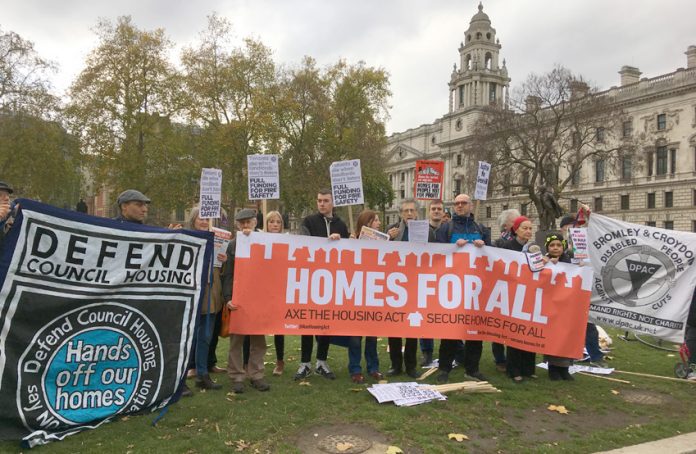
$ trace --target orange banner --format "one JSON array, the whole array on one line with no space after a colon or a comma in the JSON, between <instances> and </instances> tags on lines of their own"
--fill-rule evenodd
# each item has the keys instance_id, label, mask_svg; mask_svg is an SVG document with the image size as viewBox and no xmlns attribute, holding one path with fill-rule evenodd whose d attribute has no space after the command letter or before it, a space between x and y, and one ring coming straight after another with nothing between
<instances>
[{"instance_id":1,"label":"orange banner","mask_svg":"<svg viewBox=\"0 0 696 454\"><path fill-rule=\"evenodd\" d=\"M233 302L239 309L230 317L230 331L239 334L299 334L385 336L421 338L474 339L499 342L530 351L578 359L582 353L591 292L592 269L563 263L550 264L540 272L531 272L525 254L491 247L477 248L470 244L463 247L446 244L351 240L332 241L324 238L260 233L253 233L249 236L237 235Z\"/></svg>"}]
</instances>

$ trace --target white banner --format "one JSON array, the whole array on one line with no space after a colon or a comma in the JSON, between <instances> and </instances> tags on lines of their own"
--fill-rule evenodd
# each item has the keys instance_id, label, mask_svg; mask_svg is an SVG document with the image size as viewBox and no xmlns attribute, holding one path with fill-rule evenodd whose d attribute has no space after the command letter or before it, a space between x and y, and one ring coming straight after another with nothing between
<instances>
[{"instance_id":1,"label":"white banner","mask_svg":"<svg viewBox=\"0 0 696 454\"><path fill-rule=\"evenodd\" d=\"M474 199L479 200L487 200L487 189L489 181L490 175L491 165L488 163L483 161L479 161L479 165L478 170L476 186L474 195Z\"/></svg>"},{"instance_id":2,"label":"white banner","mask_svg":"<svg viewBox=\"0 0 696 454\"><path fill-rule=\"evenodd\" d=\"M639 333L643 333L674 342L682 342L686 318L696 283L696 269L693 265L696 248L696 234L657 228L623 222L593 213L588 227L588 248L591 262L595 273L590 318L597 323L608 325Z\"/></svg>"},{"instance_id":3,"label":"white banner","mask_svg":"<svg viewBox=\"0 0 696 454\"><path fill-rule=\"evenodd\" d=\"M279 190L279 180L278 159L277 155L247 155L248 175L248 192L249 200L280 199Z\"/></svg>"},{"instance_id":4,"label":"white banner","mask_svg":"<svg viewBox=\"0 0 696 454\"><path fill-rule=\"evenodd\" d=\"M200 186L200 196L199 205L200 207L199 218L204 219L220 218L221 198L222 172L220 169L210 168L203 168L201 173Z\"/></svg>"},{"instance_id":5,"label":"white banner","mask_svg":"<svg viewBox=\"0 0 696 454\"><path fill-rule=\"evenodd\" d=\"M364 203L362 182L360 160L350 160L331 163L330 171L333 201L334 206L341 206L362 204Z\"/></svg>"}]
</instances>

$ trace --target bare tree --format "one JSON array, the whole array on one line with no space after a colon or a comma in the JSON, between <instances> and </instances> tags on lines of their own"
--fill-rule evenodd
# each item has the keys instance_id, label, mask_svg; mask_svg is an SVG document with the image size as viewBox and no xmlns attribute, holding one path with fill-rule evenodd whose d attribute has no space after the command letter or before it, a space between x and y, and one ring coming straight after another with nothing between
<instances>
[{"instance_id":1,"label":"bare tree","mask_svg":"<svg viewBox=\"0 0 696 454\"><path fill-rule=\"evenodd\" d=\"M590 87L567 69L559 66L546 74L529 76L520 89L515 91L506 104L487 107L477 124L471 143L472 151L493 164L492 176L496 188L505 194L511 192L526 193L538 211L542 230L553 228L562 211L557 202L570 187L579 181L580 171L584 164L594 165L596 180L605 178L621 159L632 154L634 147L631 142L620 138L619 130L623 119L622 110L611 97Z\"/></svg>"}]
</instances>

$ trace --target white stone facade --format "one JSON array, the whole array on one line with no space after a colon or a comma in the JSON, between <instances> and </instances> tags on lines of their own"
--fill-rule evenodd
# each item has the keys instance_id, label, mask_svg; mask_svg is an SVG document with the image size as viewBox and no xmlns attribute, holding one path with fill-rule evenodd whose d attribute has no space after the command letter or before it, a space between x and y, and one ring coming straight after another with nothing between
<instances>
[{"instance_id":1,"label":"white stone facade","mask_svg":"<svg viewBox=\"0 0 696 454\"><path fill-rule=\"evenodd\" d=\"M576 185L567 188L560 203L567 210L573 211L578 201L589 204L594 210L612 217L635 223L696 232L696 46L690 46L686 53L686 67L661 76L641 79L638 68L625 66L620 70L621 85L601 92L617 103L624 114L618 131L613 131L612 141L631 141L635 146L634 160L623 169L621 164L605 163L603 179L598 177L594 162L585 162ZM390 135L385 153L388 163L386 171L390 177L396 197L393 205L386 213L388 223L396 221L400 199L413 197L414 172L415 162L422 159L444 160L445 164L444 198L447 207L451 207L452 196L462 192L473 195L477 165L465 154L465 144L480 113L480 108L489 103L505 103L510 80L504 61L500 64L500 46L488 17L479 4L479 12L474 15L459 50L460 58L459 69L455 66L449 82L449 112L433 123ZM532 217L537 214L525 195L505 195L489 191L489 200L480 202L477 220L492 229L494 237L497 233L496 218L504 208L515 208Z\"/></svg>"}]
</instances>

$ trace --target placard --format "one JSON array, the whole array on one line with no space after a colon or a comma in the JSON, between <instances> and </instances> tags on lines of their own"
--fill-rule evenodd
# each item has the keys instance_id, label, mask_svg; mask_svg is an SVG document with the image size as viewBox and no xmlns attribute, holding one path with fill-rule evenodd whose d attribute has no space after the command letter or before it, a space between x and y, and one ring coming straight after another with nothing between
<instances>
[{"instance_id":1,"label":"placard","mask_svg":"<svg viewBox=\"0 0 696 454\"><path fill-rule=\"evenodd\" d=\"M248 177L248 195L249 200L259 200L280 199L279 184L278 155L247 155Z\"/></svg>"},{"instance_id":2,"label":"placard","mask_svg":"<svg viewBox=\"0 0 696 454\"><path fill-rule=\"evenodd\" d=\"M201 173L200 186L200 198L199 203L200 209L199 214L199 218L206 219L220 218L221 202L222 170L213 168L203 168Z\"/></svg>"},{"instance_id":3,"label":"placard","mask_svg":"<svg viewBox=\"0 0 696 454\"><path fill-rule=\"evenodd\" d=\"M331 163L330 172L332 189L333 205L338 206L356 205L364 203L363 189L361 172L360 159L343 161Z\"/></svg>"},{"instance_id":4,"label":"placard","mask_svg":"<svg viewBox=\"0 0 696 454\"><path fill-rule=\"evenodd\" d=\"M444 175L444 162L432 160L418 160L416 164L414 190L415 198L423 200L442 200Z\"/></svg>"},{"instance_id":5,"label":"placard","mask_svg":"<svg viewBox=\"0 0 696 454\"><path fill-rule=\"evenodd\" d=\"M489 182L490 177L491 165L488 163L483 161L479 161L474 199L479 200L487 200L487 190Z\"/></svg>"}]
</instances>

